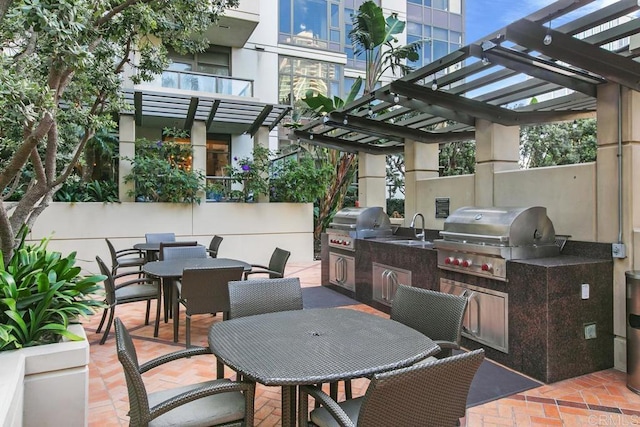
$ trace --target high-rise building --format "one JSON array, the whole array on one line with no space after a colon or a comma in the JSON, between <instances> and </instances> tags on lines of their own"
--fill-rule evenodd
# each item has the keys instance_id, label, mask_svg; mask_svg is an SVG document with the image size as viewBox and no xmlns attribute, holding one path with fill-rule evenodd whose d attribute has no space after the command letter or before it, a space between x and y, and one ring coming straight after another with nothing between
<instances>
[{"instance_id":1,"label":"high-rise building","mask_svg":"<svg viewBox=\"0 0 640 427\"><path fill-rule=\"evenodd\" d=\"M121 126L137 137L162 138L162 127L176 127L192 131L191 142L194 146L205 146L207 150L194 150L194 166L203 169L208 178L224 175L224 167L236 158L249 156L255 143L277 150L290 142L279 124L289 114L297 121L299 112L296 103L310 90L329 96L344 97L358 76L364 76L365 58L356 55L348 35L352 25L352 16L364 0L241 0L238 9L230 9L207 33L212 45L204 52L193 55L170 54L173 62L164 73L153 81L137 85L126 84L125 92L133 108L131 114L121 116ZM398 37L398 44L402 45L418 40L424 40L419 61L411 65L417 68L459 48L464 42L464 0L375 0L386 18L393 14L406 23L405 31ZM379 84L385 84L400 76L385 74Z\"/></svg>"}]
</instances>

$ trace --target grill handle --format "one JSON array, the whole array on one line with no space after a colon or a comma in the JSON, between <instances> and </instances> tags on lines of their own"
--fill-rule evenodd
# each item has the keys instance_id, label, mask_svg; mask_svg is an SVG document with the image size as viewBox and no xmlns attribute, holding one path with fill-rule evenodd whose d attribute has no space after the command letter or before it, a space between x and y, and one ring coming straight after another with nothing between
<instances>
[{"instance_id":1,"label":"grill handle","mask_svg":"<svg viewBox=\"0 0 640 427\"><path fill-rule=\"evenodd\" d=\"M465 240L476 240L481 239L487 241L496 241L501 243L510 241L508 236L483 235L479 234L474 234L462 233L446 231L440 231L440 235L444 237L448 237L460 239Z\"/></svg>"}]
</instances>

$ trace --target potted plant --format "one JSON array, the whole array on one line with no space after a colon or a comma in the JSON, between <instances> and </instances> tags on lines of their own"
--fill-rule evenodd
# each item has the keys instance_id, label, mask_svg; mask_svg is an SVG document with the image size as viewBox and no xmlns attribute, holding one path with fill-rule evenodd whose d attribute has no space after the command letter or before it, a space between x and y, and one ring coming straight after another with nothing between
<instances>
[{"instance_id":1,"label":"potted plant","mask_svg":"<svg viewBox=\"0 0 640 427\"><path fill-rule=\"evenodd\" d=\"M14 402L11 417L22 419L22 425L87 425L89 344L83 328L79 323L80 317L93 314L94 310L103 306L102 288L99 283L105 279L103 275L82 276L80 267L75 266L75 251L67 256L47 249L48 239L44 239L36 244L28 245L24 242L26 227L21 233L21 243L6 266L0 253L0 363L5 369L0 371L0 401ZM62 393L52 394L50 390L58 390ZM7 377L6 372L14 372L13 376Z\"/></svg>"},{"instance_id":2,"label":"potted plant","mask_svg":"<svg viewBox=\"0 0 640 427\"><path fill-rule=\"evenodd\" d=\"M227 165L226 170L228 175L231 179L232 183L237 183L242 184L242 188L241 193L243 201L248 202L257 201L258 195L269 195L269 157L271 153L268 148L260 146L255 146L253 152L252 157L236 158L232 159L238 164L235 166ZM231 195L232 197L241 190L233 190Z\"/></svg>"},{"instance_id":3,"label":"potted plant","mask_svg":"<svg viewBox=\"0 0 640 427\"><path fill-rule=\"evenodd\" d=\"M221 182L217 181L207 181L205 189L206 195L206 199L218 202L222 200L224 196L225 191L224 186Z\"/></svg>"}]
</instances>

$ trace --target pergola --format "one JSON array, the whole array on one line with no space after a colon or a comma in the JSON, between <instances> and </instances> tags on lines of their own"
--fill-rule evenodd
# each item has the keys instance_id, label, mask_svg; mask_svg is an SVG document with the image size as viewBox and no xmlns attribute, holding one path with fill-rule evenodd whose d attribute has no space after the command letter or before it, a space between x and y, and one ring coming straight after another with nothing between
<instances>
[{"instance_id":1,"label":"pergola","mask_svg":"<svg viewBox=\"0 0 640 427\"><path fill-rule=\"evenodd\" d=\"M475 139L476 120L481 119L507 126L566 121L595 116L598 85L613 83L635 90L640 90L640 64L635 60L640 50L640 39L636 41L640 26L636 13L640 7L636 0L621 0L598 10L589 5L595 0L560 0L487 36L386 85L323 117L315 120L296 130L294 135L305 142L349 152L360 152L372 154L390 154L403 152L406 139L429 144Z\"/></svg>"}]
</instances>

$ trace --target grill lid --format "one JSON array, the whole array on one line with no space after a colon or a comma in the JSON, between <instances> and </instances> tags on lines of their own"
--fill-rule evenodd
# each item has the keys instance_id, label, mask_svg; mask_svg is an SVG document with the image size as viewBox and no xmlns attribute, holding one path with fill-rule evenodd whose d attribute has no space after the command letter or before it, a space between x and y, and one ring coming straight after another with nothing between
<instances>
[{"instance_id":1,"label":"grill lid","mask_svg":"<svg viewBox=\"0 0 640 427\"><path fill-rule=\"evenodd\" d=\"M391 224L388 216L384 211L382 207L348 207L342 209L335 214L334 221L329 224L330 229L346 231L357 233L353 237L365 238L392 234Z\"/></svg>"}]
</instances>

